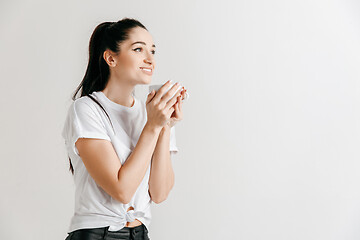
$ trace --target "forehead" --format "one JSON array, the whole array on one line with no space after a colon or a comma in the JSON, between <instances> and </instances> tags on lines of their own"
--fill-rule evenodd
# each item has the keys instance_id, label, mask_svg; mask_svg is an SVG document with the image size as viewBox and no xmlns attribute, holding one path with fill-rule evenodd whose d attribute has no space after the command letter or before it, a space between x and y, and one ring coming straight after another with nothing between
<instances>
[{"instance_id":1,"label":"forehead","mask_svg":"<svg viewBox=\"0 0 360 240\"><path fill-rule=\"evenodd\" d=\"M147 30L140 27L134 27L129 33L129 38L126 42L130 45L135 42L142 41L140 42L145 42L147 47L152 47L153 43L154 45L153 39L151 35Z\"/></svg>"}]
</instances>

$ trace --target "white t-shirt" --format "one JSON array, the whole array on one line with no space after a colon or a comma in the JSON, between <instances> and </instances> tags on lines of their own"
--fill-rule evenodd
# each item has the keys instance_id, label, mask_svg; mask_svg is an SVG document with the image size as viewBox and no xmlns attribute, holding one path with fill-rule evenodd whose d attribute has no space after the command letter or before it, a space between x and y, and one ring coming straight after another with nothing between
<instances>
[{"instance_id":1,"label":"white t-shirt","mask_svg":"<svg viewBox=\"0 0 360 240\"><path fill-rule=\"evenodd\" d=\"M141 101L134 96L135 102L132 107L127 107L116 103L108 99L101 90L90 94L93 97L103 106L111 119L111 123L105 113L97 103L87 96L84 96L77 99L70 105L62 132L68 154L70 156L74 171L75 195L75 208L68 232L84 228L96 228L110 226L108 231L116 231L122 229L126 224L126 222L131 222L138 218L148 229L151 219L151 215L150 206L152 201L148 192L148 183L150 174L151 162L144 177L131 200L128 204L124 204L114 199L99 186L95 182L88 172L79 155L75 143L78 138L90 138L105 139L111 142L119 158L122 166L136 145L142 131L147 121L147 114L145 102ZM178 149L176 145L175 132L175 127L172 126L170 136L170 153L177 153ZM129 207L133 207L135 209L125 212Z\"/></svg>"}]
</instances>

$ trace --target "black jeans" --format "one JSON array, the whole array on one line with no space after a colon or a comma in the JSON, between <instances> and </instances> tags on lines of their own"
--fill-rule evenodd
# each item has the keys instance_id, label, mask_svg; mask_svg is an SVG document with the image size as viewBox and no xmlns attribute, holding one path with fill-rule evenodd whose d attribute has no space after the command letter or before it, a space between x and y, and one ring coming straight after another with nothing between
<instances>
[{"instance_id":1,"label":"black jeans","mask_svg":"<svg viewBox=\"0 0 360 240\"><path fill-rule=\"evenodd\" d=\"M100 228L82 229L76 230L68 234L67 238L64 240L151 240L148 236L148 230L144 224L134 227L125 227L118 231L108 231L109 226Z\"/></svg>"}]
</instances>

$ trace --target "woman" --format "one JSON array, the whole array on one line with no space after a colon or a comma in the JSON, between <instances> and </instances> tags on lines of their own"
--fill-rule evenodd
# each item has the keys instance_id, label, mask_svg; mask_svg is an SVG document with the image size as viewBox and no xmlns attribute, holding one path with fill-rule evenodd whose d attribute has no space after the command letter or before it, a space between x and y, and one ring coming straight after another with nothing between
<instances>
[{"instance_id":1,"label":"woman","mask_svg":"<svg viewBox=\"0 0 360 240\"><path fill-rule=\"evenodd\" d=\"M117 22L105 22L98 25L92 34L89 45L89 60L85 76L72 98L74 101L69 108L62 134L64 138L69 157L70 169L74 176L75 188L75 212L72 218L66 240L93 239L148 239L148 228L151 218L150 206L151 202L159 203L165 200L174 184L174 174L171 163L171 153L177 153L174 125L182 119L182 102L185 92L176 85L166 92L171 85L168 80L157 92L153 91L147 96L146 102L139 101L134 95L134 87L138 84L149 84L155 67L155 46L151 36L145 27L135 19L125 18ZM74 99L81 88L81 98Z\"/></svg>"}]
</instances>

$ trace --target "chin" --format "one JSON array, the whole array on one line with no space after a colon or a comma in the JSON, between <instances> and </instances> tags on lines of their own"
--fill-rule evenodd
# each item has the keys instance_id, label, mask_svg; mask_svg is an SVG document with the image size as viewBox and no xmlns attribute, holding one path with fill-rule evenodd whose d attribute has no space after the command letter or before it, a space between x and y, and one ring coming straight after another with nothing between
<instances>
[{"instance_id":1,"label":"chin","mask_svg":"<svg viewBox=\"0 0 360 240\"><path fill-rule=\"evenodd\" d=\"M147 85L151 83L152 81L152 77L148 77L150 78L144 79L143 84Z\"/></svg>"},{"instance_id":2,"label":"chin","mask_svg":"<svg viewBox=\"0 0 360 240\"><path fill-rule=\"evenodd\" d=\"M142 85L147 85L151 83L152 81L152 76L148 75L143 74L145 73L139 73L141 74L134 75L133 79L135 80L133 81L137 83L135 84Z\"/></svg>"}]
</instances>

